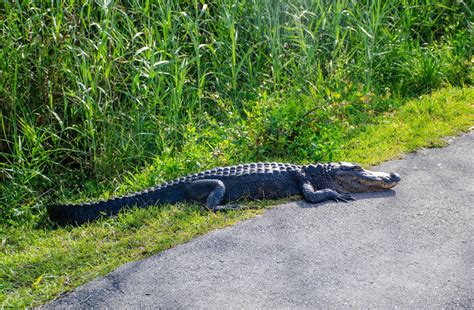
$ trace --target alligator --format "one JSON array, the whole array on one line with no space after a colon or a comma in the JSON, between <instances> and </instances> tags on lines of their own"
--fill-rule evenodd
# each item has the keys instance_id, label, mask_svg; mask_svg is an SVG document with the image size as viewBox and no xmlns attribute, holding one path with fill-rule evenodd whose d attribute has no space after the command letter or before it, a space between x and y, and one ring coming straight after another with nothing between
<instances>
[{"instance_id":1,"label":"alligator","mask_svg":"<svg viewBox=\"0 0 474 310\"><path fill-rule=\"evenodd\" d=\"M343 162L300 165L285 163L254 163L218 168L191 175L139 192L107 200L80 204L67 204L51 205L47 207L49 218L60 225L74 224L78 225L95 220L104 215L111 216L117 214L123 209L161 204L169 204L181 202L203 202L210 211L221 211L239 208L239 205L225 204L243 199L272 199L300 195L309 203L317 203L329 200L347 202L355 198L349 193L365 192L385 190L392 188L400 181L400 176L396 173L385 173L366 170L356 164Z\"/></svg>"}]
</instances>

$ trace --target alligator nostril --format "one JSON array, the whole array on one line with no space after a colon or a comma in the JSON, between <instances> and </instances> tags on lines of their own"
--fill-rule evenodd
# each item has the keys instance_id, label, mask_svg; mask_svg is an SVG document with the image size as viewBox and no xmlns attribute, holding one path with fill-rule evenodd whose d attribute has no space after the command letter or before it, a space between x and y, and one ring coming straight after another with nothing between
<instances>
[{"instance_id":1,"label":"alligator nostril","mask_svg":"<svg viewBox=\"0 0 474 310\"><path fill-rule=\"evenodd\" d=\"M401 180L401 178L399 174L394 172L390 173L391 180L397 182Z\"/></svg>"}]
</instances>

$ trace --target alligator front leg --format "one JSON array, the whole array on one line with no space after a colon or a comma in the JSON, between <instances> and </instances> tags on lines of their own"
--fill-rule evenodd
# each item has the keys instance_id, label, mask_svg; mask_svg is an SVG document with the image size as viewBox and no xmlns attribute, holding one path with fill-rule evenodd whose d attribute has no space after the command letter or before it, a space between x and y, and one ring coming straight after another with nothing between
<instances>
[{"instance_id":1,"label":"alligator front leg","mask_svg":"<svg viewBox=\"0 0 474 310\"><path fill-rule=\"evenodd\" d=\"M354 197L352 195L344 193L339 193L331 189L327 188L328 189L315 190L311 183L307 182L302 185L303 193L304 200L310 203L317 203L329 200L348 202L350 200L354 200Z\"/></svg>"},{"instance_id":2,"label":"alligator front leg","mask_svg":"<svg viewBox=\"0 0 474 310\"><path fill-rule=\"evenodd\" d=\"M224 183L220 180L214 179L203 179L194 181L186 185L186 190L187 194L191 199L195 200L202 201L206 198L206 207L213 211L218 211L229 210L239 208L235 205L221 205L224 197L225 191L225 187Z\"/></svg>"}]
</instances>

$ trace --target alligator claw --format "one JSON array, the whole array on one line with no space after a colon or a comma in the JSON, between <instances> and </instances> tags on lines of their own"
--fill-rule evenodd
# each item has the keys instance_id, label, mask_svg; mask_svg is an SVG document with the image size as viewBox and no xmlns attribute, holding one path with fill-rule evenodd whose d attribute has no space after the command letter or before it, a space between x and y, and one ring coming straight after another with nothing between
<instances>
[{"instance_id":1,"label":"alligator claw","mask_svg":"<svg viewBox=\"0 0 474 310\"><path fill-rule=\"evenodd\" d=\"M337 202L347 202L355 200L355 199L352 195L348 194L340 194L339 193L334 197L332 199Z\"/></svg>"},{"instance_id":2,"label":"alligator claw","mask_svg":"<svg viewBox=\"0 0 474 310\"><path fill-rule=\"evenodd\" d=\"M354 201L355 199L355 197L354 196L349 194L345 194L344 199L351 201Z\"/></svg>"}]
</instances>

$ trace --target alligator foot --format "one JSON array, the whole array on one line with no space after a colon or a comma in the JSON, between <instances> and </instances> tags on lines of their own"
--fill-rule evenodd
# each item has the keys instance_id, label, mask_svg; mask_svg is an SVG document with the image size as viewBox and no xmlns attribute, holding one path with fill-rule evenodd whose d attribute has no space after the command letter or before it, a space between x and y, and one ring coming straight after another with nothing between
<instances>
[{"instance_id":1,"label":"alligator foot","mask_svg":"<svg viewBox=\"0 0 474 310\"><path fill-rule=\"evenodd\" d=\"M340 193L332 189L328 188L317 190L315 190L311 183L303 183L303 195L306 202L313 203L319 203L325 201L332 200L338 202L342 201L343 202L347 202L350 200L354 200L353 196L347 193Z\"/></svg>"}]
</instances>

